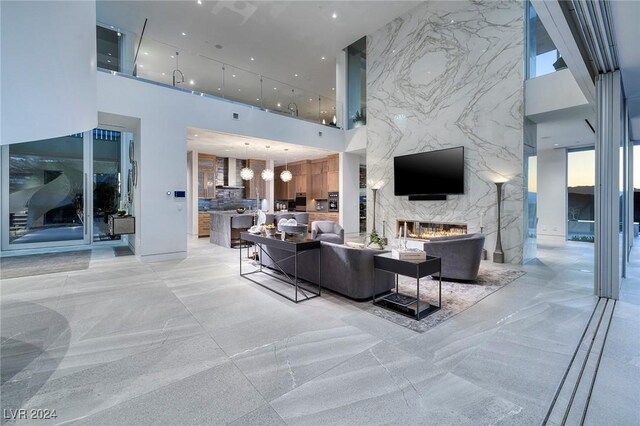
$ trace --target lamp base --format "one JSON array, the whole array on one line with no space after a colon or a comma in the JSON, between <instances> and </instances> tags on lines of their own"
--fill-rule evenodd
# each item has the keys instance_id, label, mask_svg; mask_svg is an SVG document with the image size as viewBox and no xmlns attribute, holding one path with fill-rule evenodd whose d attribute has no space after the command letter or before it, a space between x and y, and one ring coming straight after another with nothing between
<instances>
[{"instance_id":1,"label":"lamp base","mask_svg":"<svg viewBox=\"0 0 640 426\"><path fill-rule=\"evenodd\" d=\"M496 263L504 263L504 253L502 252L494 252L493 255L493 262Z\"/></svg>"}]
</instances>

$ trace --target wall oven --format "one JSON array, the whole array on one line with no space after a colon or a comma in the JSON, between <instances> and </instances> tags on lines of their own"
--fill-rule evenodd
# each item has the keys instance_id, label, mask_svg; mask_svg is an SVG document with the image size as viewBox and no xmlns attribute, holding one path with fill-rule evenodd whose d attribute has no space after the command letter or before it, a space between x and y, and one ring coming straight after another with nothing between
<instances>
[{"instance_id":1,"label":"wall oven","mask_svg":"<svg viewBox=\"0 0 640 426\"><path fill-rule=\"evenodd\" d=\"M338 212L339 210L339 203L338 205L339 193L337 192L329 192L328 195L328 211L333 212Z\"/></svg>"},{"instance_id":2,"label":"wall oven","mask_svg":"<svg viewBox=\"0 0 640 426\"><path fill-rule=\"evenodd\" d=\"M306 212L307 208L306 203L307 198L306 197L306 193L296 193L295 202L295 210L297 211Z\"/></svg>"}]
</instances>

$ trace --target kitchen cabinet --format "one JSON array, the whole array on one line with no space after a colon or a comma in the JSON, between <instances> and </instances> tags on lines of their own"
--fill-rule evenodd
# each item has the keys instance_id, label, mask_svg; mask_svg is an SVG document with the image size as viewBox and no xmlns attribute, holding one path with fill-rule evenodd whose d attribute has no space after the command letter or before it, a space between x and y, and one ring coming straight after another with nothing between
<instances>
[{"instance_id":1,"label":"kitchen cabinet","mask_svg":"<svg viewBox=\"0 0 640 426\"><path fill-rule=\"evenodd\" d=\"M198 236L201 237L208 237L210 234L210 215L207 211L207 213L199 213L198 216Z\"/></svg>"},{"instance_id":2,"label":"kitchen cabinet","mask_svg":"<svg viewBox=\"0 0 640 426\"><path fill-rule=\"evenodd\" d=\"M337 155L333 155L328 157L327 156L328 170L329 173L334 172L339 172L339 156Z\"/></svg>"},{"instance_id":3,"label":"kitchen cabinet","mask_svg":"<svg viewBox=\"0 0 640 426\"><path fill-rule=\"evenodd\" d=\"M311 199L322 200L326 200L328 196L327 195L327 174L326 173L322 174L312 174L311 191Z\"/></svg>"},{"instance_id":4,"label":"kitchen cabinet","mask_svg":"<svg viewBox=\"0 0 640 426\"><path fill-rule=\"evenodd\" d=\"M339 192L339 172L335 171L329 171L327 174L327 191L330 192Z\"/></svg>"},{"instance_id":5,"label":"kitchen cabinet","mask_svg":"<svg viewBox=\"0 0 640 426\"><path fill-rule=\"evenodd\" d=\"M266 160L261 160L249 159L247 162L247 167L253 170L255 176L250 180L244 181L245 191L245 198L250 199L265 198L266 191L266 187L265 182L261 177L261 173L266 167Z\"/></svg>"},{"instance_id":6,"label":"kitchen cabinet","mask_svg":"<svg viewBox=\"0 0 640 426\"><path fill-rule=\"evenodd\" d=\"M198 197L203 198L215 198L216 172L216 156L207 154L198 154Z\"/></svg>"},{"instance_id":7,"label":"kitchen cabinet","mask_svg":"<svg viewBox=\"0 0 640 426\"><path fill-rule=\"evenodd\" d=\"M296 193L308 193L307 188L308 190L307 184L308 180L307 175L297 175L299 176L295 176L293 180L292 179L295 194ZM294 193L294 197L295 199L295 195Z\"/></svg>"}]
</instances>

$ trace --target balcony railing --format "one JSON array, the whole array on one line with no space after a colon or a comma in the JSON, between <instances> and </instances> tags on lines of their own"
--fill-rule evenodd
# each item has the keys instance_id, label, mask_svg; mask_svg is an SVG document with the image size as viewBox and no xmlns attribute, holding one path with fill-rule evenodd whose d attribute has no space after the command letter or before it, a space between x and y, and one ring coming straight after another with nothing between
<instances>
[{"instance_id":1,"label":"balcony railing","mask_svg":"<svg viewBox=\"0 0 640 426\"><path fill-rule=\"evenodd\" d=\"M247 70L149 38L145 36L140 43L136 64L127 66L122 64L119 73L136 77L142 80L156 83L201 95L205 95L253 106L263 110L336 127L334 121L339 112L336 104L336 100L311 91L305 90Z\"/></svg>"}]
</instances>

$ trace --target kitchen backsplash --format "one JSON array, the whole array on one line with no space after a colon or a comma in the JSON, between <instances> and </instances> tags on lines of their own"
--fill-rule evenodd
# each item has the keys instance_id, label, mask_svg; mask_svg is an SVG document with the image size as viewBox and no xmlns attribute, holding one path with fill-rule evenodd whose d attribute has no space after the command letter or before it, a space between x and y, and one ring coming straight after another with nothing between
<instances>
[{"instance_id":1,"label":"kitchen backsplash","mask_svg":"<svg viewBox=\"0 0 640 426\"><path fill-rule=\"evenodd\" d=\"M241 207L248 209L255 209L256 203L256 199L244 199L244 189L240 188L216 188L216 199L198 199L198 211L204 211L211 210L215 211L230 210L234 210Z\"/></svg>"}]
</instances>

